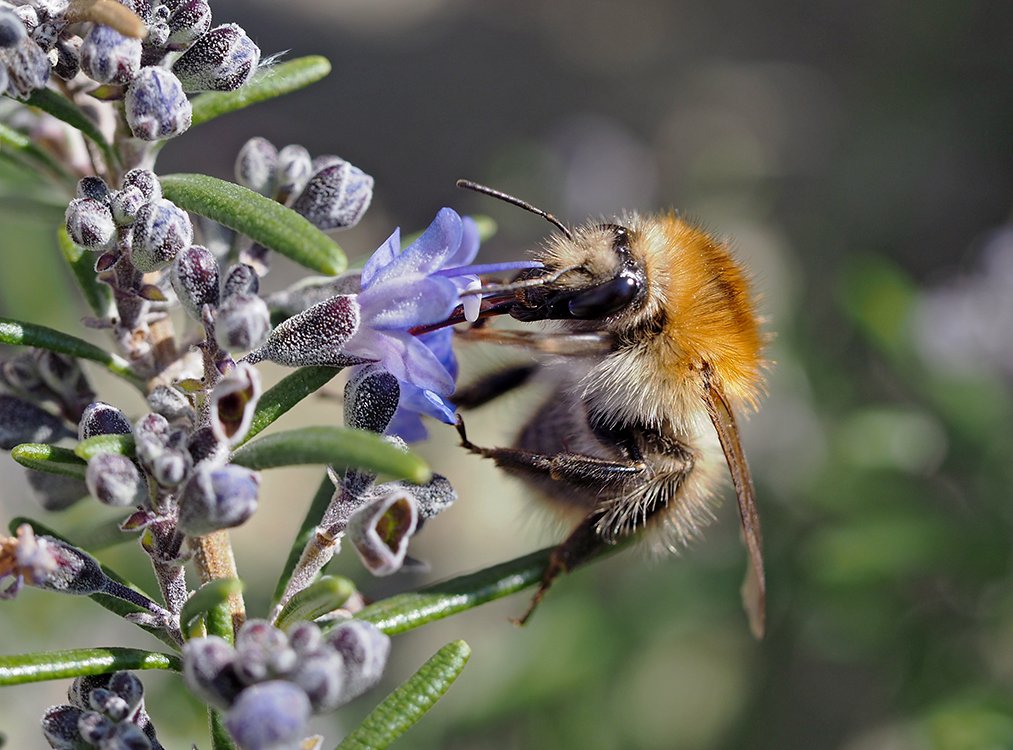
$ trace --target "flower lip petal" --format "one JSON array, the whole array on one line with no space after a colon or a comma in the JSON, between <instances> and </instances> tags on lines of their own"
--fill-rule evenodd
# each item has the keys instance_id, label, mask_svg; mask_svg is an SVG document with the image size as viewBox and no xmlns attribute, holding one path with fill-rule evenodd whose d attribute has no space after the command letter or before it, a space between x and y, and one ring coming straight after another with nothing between
<instances>
[{"instance_id":1,"label":"flower lip petal","mask_svg":"<svg viewBox=\"0 0 1013 750\"><path fill-rule=\"evenodd\" d=\"M365 325L378 330L406 330L415 326L437 322L446 318L457 304L458 290L454 282L448 279L422 276L403 280L382 283L359 295L362 319Z\"/></svg>"},{"instance_id":2,"label":"flower lip petal","mask_svg":"<svg viewBox=\"0 0 1013 750\"><path fill-rule=\"evenodd\" d=\"M443 266L461 266L469 263L474 259L478 252L481 239L477 223L470 217L462 217L462 233L461 240L458 246L444 261Z\"/></svg>"},{"instance_id":3,"label":"flower lip petal","mask_svg":"<svg viewBox=\"0 0 1013 750\"><path fill-rule=\"evenodd\" d=\"M440 269L449 256L457 250L460 245L463 230L461 217L451 208L443 208L437 214L433 221L422 234L402 252L381 268L366 281L364 272L364 286L414 274L431 274Z\"/></svg>"}]
</instances>

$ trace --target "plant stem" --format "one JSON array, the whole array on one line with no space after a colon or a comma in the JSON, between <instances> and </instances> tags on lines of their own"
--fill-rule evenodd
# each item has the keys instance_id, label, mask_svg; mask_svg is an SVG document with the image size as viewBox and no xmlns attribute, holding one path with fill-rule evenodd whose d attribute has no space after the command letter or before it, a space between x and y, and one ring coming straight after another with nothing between
<instances>
[{"instance_id":1,"label":"plant stem","mask_svg":"<svg viewBox=\"0 0 1013 750\"><path fill-rule=\"evenodd\" d=\"M239 579L228 530L221 530L204 536L189 538L189 544L193 554L193 560L202 584L219 579ZM246 618L244 599L241 592L236 592L228 597L228 608L231 615L234 630L238 630Z\"/></svg>"}]
</instances>

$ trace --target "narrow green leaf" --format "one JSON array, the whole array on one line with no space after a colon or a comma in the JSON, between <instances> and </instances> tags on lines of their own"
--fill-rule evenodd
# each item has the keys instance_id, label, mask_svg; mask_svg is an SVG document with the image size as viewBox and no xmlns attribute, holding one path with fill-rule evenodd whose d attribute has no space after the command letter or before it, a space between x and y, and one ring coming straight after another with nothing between
<instances>
[{"instance_id":1,"label":"narrow green leaf","mask_svg":"<svg viewBox=\"0 0 1013 750\"><path fill-rule=\"evenodd\" d=\"M347 260L341 248L332 240L303 217L290 209L242 186L205 175L195 174L177 174L160 177L163 195L183 209L211 219L242 233L264 246L279 253L312 270L329 275L337 275L347 267Z\"/></svg>"},{"instance_id":2,"label":"narrow green leaf","mask_svg":"<svg viewBox=\"0 0 1013 750\"><path fill-rule=\"evenodd\" d=\"M157 669L181 671L182 663L178 656L131 648L111 647L98 647L49 652L40 652L0 657L0 686L6 686L91 675L104 674L122 670L140 670Z\"/></svg>"},{"instance_id":3,"label":"narrow green leaf","mask_svg":"<svg viewBox=\"0 0 1013 750\"><path fill-rule=\"evenodd\" d=\"M326 58L319 56L307 56L279 64L262 68L249 83L232 92L212 92L202 94L192 100L192 126L198 125L218 117L262 101L269 100L300 89L321 79L330 73L331 65Z\"/></svg>"},{"instance_id":4,"label":"narrow green leaf","mask_svg":"<svg viewBox=\"0 0 1013 750\"><path fill-rule=\"evenodd\" d=\"M106 351L77 337L66 334L47 327L7 318L0 317L0 343L12 345L29 346L45 349L96 362L105 366L107 370L123 378L139 388L143 389L143 383L131 370L128 362L117 355Z\"/></svg>"},{"instance_id":5,"label":"narrow green leaf","mask_svg":"<svg viewBox=\"0 0 1013 750\"><path fill-rule=\"evenodd\" d=\"M230 596L241 593L245 587L242 581L237 579L215 579L204 584L188 598L182 609L180 619L181 626L185 632L192 621L226 602Z\"/></svg>"},{"instance_id":6,"label":"narrow green leaf","mask_svg":"<svg viewBox=\"0 0 1013 750\"><path fill-rule=\"evenodd\" d=\"M56 176L71 184L77 182L69 171L46 151L42 149L24 134L0 122L0 148L7 152L20 155L27 165L43 166Z\"/></svg>"},{"instance_id":7,"label":"narrow green leaf","mask_svg":"<svg viewBox=\"0 0 1013 750\"><path fill-rule=\"evenodd\" d=\"M337 576L324 576L293 596L281 611L275 623L278 628L285 630L293 623L302 620L311 621L342 606L355 591L355 586L350 580Z\"/></svg>"},{"instance_id":8,"label":"narrow green leaf","mask_svg":"<svg viewBox=\"0 0 1013 750\"><path fill-rule=\"evenodd\" d=\"M122 617L134 613L143 611L139 606L107 594L97 593L88 597L104 608ZM74 542L42 523L26 517L14 517L7 526L13 535L19 526L26 523L32 527L36 535L47 535L73 545ZM100 562L100 566L105 575L116 582L135 591L145 597L154 600L143 589ZM141 629L162 641L176 650L178 646L161 628L152 628L142 625L138 625Z\"/></svg>"},{"instance_id":9,"label":"narrow green leaf","mask_svg":"<svg viewBox=\"0 0 1013 750\"><path fill-rule=\"evenodd\" d=\"M217 710L209 707L209 719L212 750L236 750L236 747L231 738L224 724L223 717Z\"/></svg>"},{"instance_id":10,"label":"narrow green leaf","mask_svg":"<svg viewBox=\"0 0 1013 750\"><path fill-rule=\"evenodd\" d=\"M341 369L322 366L310 366L298 369L280 381L274 386L263 393L257 404L249 430L241 444L246 442L270 425L304 398L313 393L332 379Z\"/></svg>"},{"instance_id":11,"label":"narrow green leaf","mask_svg":"<svg viewBox=\"0 0 1013 750\"><path fill-rule=\"evenodd\" d=\"M89 118L72 102L64 96L51 89L46 88L33 91L26 103L42 110L80 131L100 148L110 164L118 164L118 158L96 124Z\"/></svg>"},{"instance_id":12,"label":"narrow green leaf","mask_svg":"<svg viewBox=\"0 0 1013 750\"><path fill-rule=\"evenodd\" d=\"M48 473L73 477L84 480L87 464L72 451L68 449L46 444L25 443L15 446L11 451L11 457L18 463L27 468Z\"/></svg>"},{"instance_id":13,"label":"narrow green leaf","mask_svg":"<svg viewBox=\"0 0 1013 750\"><path fill-rule=\"evenodd\" d=\"M300 529L292 545L287 559L279 578L272 600L272 607L279 602L285 591L294 570L307 544L314 533L334 494L335 488L329 477L325 474L313 498L301 525Z\"/></svg>"},{"instance_id":14,"label":"narrow green leaf","mask_svg":"<svg viewBox=\"0 0 1013 750\"><path fill-rule=\"evenodd\" d=\"M87 461L96 455L105 454L114 454L128 456L133 456L135 451L134 440L132 434L106 434L95 436L82 441L74 447L73 451L80 459Z\"/></svg>"},{"instance_id":15,"label":"narrow green leaf","mask_svg":"<svg viewBox=\"0 0 1013 750\"><path fill-rule=\"evenodd\" d=\"M403 452L372 432L334 427L308 427L300 429L276 433L262 437L243 446L233 453L232 459L234 463L258 470L282 466L306 464L326 464L344 468L351 467L362 468L421 484L430 480L431 472L422 459L411 453Z\"/></svg>"},{"instance_id":16,"label":"narrow green leaf","mask_svg":"<svg viewBox=\"0 0 1013 750\"><path fill-rule=\"evenodd\" d=\"M338 750L382 750L390 745L423 717L447 691L460 674L472 653L466 641L458 640L444 646L413 675L383 700L338 746Z\"/></svg>"},{"instance_id":17,"label":"narrow green leaf","mask_svg":"<svg viewBox=\"0 0 1013 750\"><path fill-rule=\"evenodd\" d=\"M113 308L113 296L109 286L98 281L94 268L96 255L78 246L71 240L64 226L60 228L57 233L58 245L76 280L89 307L98 318L105 318L111 315Z\"/></svg>"}]
</instances>

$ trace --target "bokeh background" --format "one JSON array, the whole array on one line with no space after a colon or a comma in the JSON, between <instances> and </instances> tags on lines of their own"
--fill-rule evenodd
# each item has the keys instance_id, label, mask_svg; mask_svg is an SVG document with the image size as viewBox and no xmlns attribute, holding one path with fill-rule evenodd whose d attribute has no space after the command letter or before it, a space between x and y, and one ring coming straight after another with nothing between
<instances>
[{"instance_id":1,"label":"bokeh background","mask_svg":"<svg viewBox=\"0 0 1013 750\"><path fill-rule=\"evenodd\" d=\"M159 171L202 171L228 179L236 151L254 134L347 158L377 177L374 205L363 224L338 239L352 257L366 257L395 227L421 229L441 205L494 215L501 229L484 251L487 258L518 257L549 229L530 215L453 188L456 177L471 177L520 195L573 222L623 211L678 209L729 240L752 271L773 338L768 398L743 428L764 524L770 597L768 637L759 644L750 638L737 593L744 562L730 490L714 528L677 558L654 561L632 550L560 580L527 629L507 622L527 605L523 594L397 638L387 688L405 677L442 643L464 637L474 648L473 660L442 703L400 743L405 747L489 750L532 748L843 748L847 750L1013 748L1013 501L1013 228L1008 224L1013 197L1013 4L966 1L783 3L566 0L483 3L460 0L215 0L216 21L239 21L266 52L327 55L335 72L311 89L208 124L165 147ZM372 581L348 553L335 566L375 597L483 567L552 543L565 533L512 481L457 448L453 430L436 424L421 451L457 486L461 500L412 543L432 571ZM0 208L0 312L72 330L83 311L51 240L59 209L32 208L20 190L6 188ZM7 654L41 648L153 643L87 602L29 591L18 602L0 604L0 649ZM257 519L234 535L253 613L263 608L320 470L273 471ZM167 748L202 738L202 713L179 696L174 676L148 674L148 703ZM11 748L43 747L33 718L63 697L64 683L5 689L0 721ZM470 417L471 437L483 445L506 444L539 396L523 392ZM17 466L0 456L0 511L41 516ZM384 694L380 688L317 725L331 744ZM465 379L524 355L462 346ZM338 420L339 404L320 397L287 418L287 425ZM145 560L129 544L103 550L103 559L144 579ZM61 529L95 522L93 504L46 520ZM275 289L297 277L297 270L278 260L265 286ZM137 415L141 402L124 394L120 406Z\"/></svg>"}]
</instances>

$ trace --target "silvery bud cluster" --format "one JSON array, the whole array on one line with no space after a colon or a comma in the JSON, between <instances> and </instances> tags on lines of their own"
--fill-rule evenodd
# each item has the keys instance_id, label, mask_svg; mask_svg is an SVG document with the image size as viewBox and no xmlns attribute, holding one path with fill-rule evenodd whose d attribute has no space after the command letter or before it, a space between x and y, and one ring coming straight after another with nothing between
<instances>
[{"instance_id":1,"label":"silvery bud cluster","mask_svg":"<svg viewBox=\"0 0 1013 750\"><path fill-rule=\"evenodd\" d=\"M123 672L75 678L68 692L69 704L54 706L47 710L42 720L43 734L51 748L98 748L102 750L163 750L157 739L154 727L144 707L143 686L139 679L129 672Z\"/></svg>"},{"instance_id":2,"label":"silvery bud cluster","mask_svg":"<svg viewBox=\"0 0 1013 750\"><path fill-rule=\"evenodd\" d=\"M326 633L313 623L295 623L286 634L265 620L249 620L239 629L234 647L214 636L189 640L183 648L184 676L189 687L208 702L225 711L225 725L241 750L265 750L269 748L294 746L306 734L306 723L311 715L332 711L374 686L382 675L390 649L390 639L370 623L356 620L345 621Z\"/></svg>"}]
</instances>

